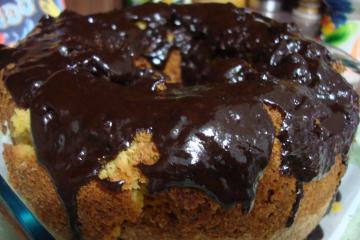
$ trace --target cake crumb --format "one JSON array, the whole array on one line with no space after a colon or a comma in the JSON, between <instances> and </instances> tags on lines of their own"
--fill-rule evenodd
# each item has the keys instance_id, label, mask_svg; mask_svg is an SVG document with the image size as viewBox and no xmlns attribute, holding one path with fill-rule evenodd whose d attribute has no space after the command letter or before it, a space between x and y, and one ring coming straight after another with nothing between
<instances>
[{"instance_id":1,"label":"cake crumb","mask_svg":"<svg viewBox=\"0 0 360 240\"><path fill-rule=\"evenodd\" d=\"M15 142L18 143L30 144L32 142L31 137L30 115L30 110L26 110L17 108L15 108L14 113L10 120L12 129L11 134L12 137Z\"/></svg>"},{"instance_id":2,"label":"cake crumb","mask_svg":"<svg viewBox=\"0 0 360 240\"><path fill-rule=\"evenodd\" d=\"M333 63L332 66L335 71L339 73L342 73L346 71L346 67L344 65L341 61L337 61Z\"/></svg>"},{"instance_id":3,"label":"cake crumb","mask_svg":"<svg viewBox=\"0 0 360 240\"><path fill-rule=\"evenodd\" d=\"M119 153L115 159L109 162L103 166L99 173L98 177L102 180L108 180L112 182L124 181L122 188L124 190L140 189L142 184L145 184L147 181L146 177L142 174L141 170L137 167L140 163L144 164L149 165L156 163L159 158L159 154L155 145L152 141L152 135L148 132L143 131L137 133L133 141L128 149Z\"/></svg>"},{"instance_id":4,"label":"cake crumb","mask_svg":"<svg viewBox=\"0 0 360 240\"><path fill-rule=\"evenodd\" d=\"M147 27L147 23L144 21L138 21L135 23L137 27L141 30L145 30Z\"/></svg>"}]
</instances>

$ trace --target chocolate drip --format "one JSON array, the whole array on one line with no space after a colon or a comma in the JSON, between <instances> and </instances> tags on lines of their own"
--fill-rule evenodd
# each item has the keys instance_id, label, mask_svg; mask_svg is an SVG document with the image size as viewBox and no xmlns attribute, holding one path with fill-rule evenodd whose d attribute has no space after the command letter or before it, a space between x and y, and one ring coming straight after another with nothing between
<instances>
[{"instance_id":1,"label":"chocolate drip","mask_svg":"<svg viewBox=\"0 0 360 240\"><path fill-rule=\"evenodd\" d=\"M0 53L1 51L0 60L0 69L3 69L8 63L9 65L8 59L11 58L11 57L13 53L14 49L8 48L4 45L0 44Z\"/></svg>"},{"instance_id":2,"label":"chocolate drip","mask_svg":"<svg viewBox=\"0 0 360 240\"><path fill-rule=\"evenodd\" d=\"M106 180L100 180L100 182L104 187L113 192L117 192L117 191L121 190L122 186L123 186L124 182L123 180L113 182Z\"/></svg>"},{"instance_id":3,"label":"chocolate drip","mask_svg":"<svg viewBox=\"0 0 360 240\"><path fill-rule=\"evenodd\" d=\"M292 207L291 214L287 221L286 226L286 227L290 227L294 223L296 216L297 213L300 206L301 200L302 200L304 196L303 183L299 181L297 181L296 184L296 190L295 188L296 194L295 201Z\"/></svg>"},{"instance_id":4,"label":"chocolate drip","mask_svg":"<svg viewBox=\"0 0 360 240\"><path fill-rule=\"evenodd\" d=\"M342 195L340 191L338 190L335 195L335 198L334 198L336 202L340 202L342 198Z\"/></svg>"},{"instance_id":5,"label":"chocolate drip","mask_svg":"<svg viewBox=\"0 0 360 240\"><path fill-rule=\"evenodd\" d=\"M317 225L315 229L310 233L306 239L307 240L322 240L324 238L324 234L323 230L320 225Z\"/></svg>"},{"instance_id":6,"label":"chocolate drip","mask_svg":"<svg viewBox=\"0 0 360 240\"><path fill-rule=\"evenodd\" d=\"M140 164L140 168L149 180L148 190L151 195L166 190L174 186L196 188L205 192L221 205L228 206L240 203L244 212L249 212L254 202L257 185L269 160L275 136L274 126L263 105L269 105L280 111L284 118L278 137L282 146L281 174L297 177L297 196L292 213L295 217L302 195L302 184L324 175L334 163L336 154L346 155L358 124L358 96L352 88L331 66L332 62L326 49L316 43L302 39L293 25L281 24L244 9L239 9L230 4L204 4L184 5L147 4L127 10L89 16L81 16L65 10L58 18L43 17L31 34L14 49L1 49L1 54L10 54L1 66L11 62L16 63L14 67L4 70L4 82L19 107L30 108L32 133L38 159L48 170L66 207L69 211L72 225L76 226L76 195L79 188L92 179L96 179L100 168L128 146L138 131L147 131L151 134L160 154L158 162L151 166ZM176 48L181 54L182 85L167 85L167 90L160 92L155 90L157 85L165 82L168 77L161 72L170 52ZM153 66L148 69L137 67L133 62L140 57L146 57Z\"/></svg>"}]
</instances>

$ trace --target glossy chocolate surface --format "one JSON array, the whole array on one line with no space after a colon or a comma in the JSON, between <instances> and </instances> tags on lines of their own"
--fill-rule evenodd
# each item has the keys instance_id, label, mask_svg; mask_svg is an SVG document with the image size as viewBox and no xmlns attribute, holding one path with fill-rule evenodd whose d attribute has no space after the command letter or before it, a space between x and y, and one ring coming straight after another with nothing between
<instances>
[{"instance_id":1,"label":"glossy chocolate surface","mask_svg":"<svg viewBox=\"0 0 360 240\"><path fill-rule=\"evenodd\" d=\"M14 49L1 49L9 55L6 61L7 65L3 79L19 107L30 108L32 133L38 159L49 171L75 225L76 213L76 193L82 185L95 178L102 166L112 159L121 151L127 148L138 131L149 131L160 153L160 160L152 166L140 164L141 171L149 178L148 193L155 194L175 186L196 188L207 193L215 200L224 206L240 203L244 212L249 212L254 202L257 185L269 160L276 132L264 105L271 106L281 112L284 117L278 137L282 146L281 174L297 177L298 185L322 177L332 167L337 154L346 155L358 124L358 95L332 67L332 61L327 50L316 43L303 39L292 25L278 23L257 14L226 4L181 5L148 4L126 10L90 16L81 16L65 10L57 19L44 17L30 35ZM181 53L182 84L168 85L166 91L156 91L156 85L165 83L168 78L162 71L170 52L177 48ZM152 64L151 69L136 67L133 60L145 56ZM301 200L299 193L293 211L294 217ZM121 182L108 187L117 189Z\"/></svg>"},{"instance_id":2,"label":"glossy chocolate surface","mask_svg":"<svg viewBox=\"0 0 360 240\"><path fill-rule=\"evenodd\" d=\"M310 233L306 239L307 240L322 240L324 237L324 232L320 225L317 225L315 229Z\"/></svg>"},{"instance_id":3,"label":"glossy chocolate surface","mask_svg":"<svg viewBox=\"0 0 360 240\"><path fill-rule=\"evenodd\" d=\"M292 208L291 213L287 221L286 226L286 227L290 227L292 226L294 222L298 211L300 206L301 200L303 199L304 195L303 183L301 181L297 181L296 183L295 194L295 201Z\"/></svg>"}]
</instances>

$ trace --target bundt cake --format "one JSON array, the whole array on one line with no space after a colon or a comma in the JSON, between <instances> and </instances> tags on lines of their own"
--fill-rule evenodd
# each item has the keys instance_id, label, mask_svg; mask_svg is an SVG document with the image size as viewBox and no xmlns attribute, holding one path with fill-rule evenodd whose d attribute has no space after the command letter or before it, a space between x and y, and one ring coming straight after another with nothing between
<instances>
[{"instance_id":1,"label":"bundt cake","mask_svg":"<svg viewBox=\"0 0 360 240\"><path fill-rule=\"evenodd\" d=\"M333 66L334 62L326 49L317 43L302 37L294 25L279 23L245 9L240 9L231 4L204 4L182 5L147 4L123 10L88 16L82 16L66 10L57 18L43 17L33 31L14 48L3 46L0 51L0 63L2 78L0 82L0 117L3 133L10 132L13 143L4 145L4 157L11 185L56 239L120 239L124 240L183 239L195 240L278 239L304 239L317 225L331 202L346 168L348 152L359 121L359 100L357 94Z\"/></svg>"}]
</instances>

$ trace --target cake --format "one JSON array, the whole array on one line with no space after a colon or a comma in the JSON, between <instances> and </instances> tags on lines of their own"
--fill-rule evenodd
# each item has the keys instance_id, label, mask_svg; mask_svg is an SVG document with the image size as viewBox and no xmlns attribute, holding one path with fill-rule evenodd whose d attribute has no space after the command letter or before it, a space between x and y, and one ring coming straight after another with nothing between
<instances>
[{"instance_id":1,"label":"cake","mask_svg":"<svg viewBox=\"0 0 360 240\"><path fill-rule=\"evenodd\" d=\"M4 157L11 185L31 210L56 239L190 239L230 240L245 239L303 239L316 227L331 202L346 169L348 152L359 121L359 99L356 93L335 68L336 64L325 47L303 37L294 25L279 23L231 4L204 4L182 5L147 4L122 10L87 16L82 16L66 10L57 18L43 17L31 33L14 48L2 47L0 51L0 66L3 70L0 85L0 118L4 134L9 131L14 143L4 145Z\"/></svg>"}]
</instances>

